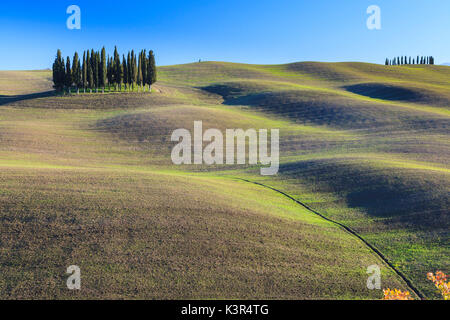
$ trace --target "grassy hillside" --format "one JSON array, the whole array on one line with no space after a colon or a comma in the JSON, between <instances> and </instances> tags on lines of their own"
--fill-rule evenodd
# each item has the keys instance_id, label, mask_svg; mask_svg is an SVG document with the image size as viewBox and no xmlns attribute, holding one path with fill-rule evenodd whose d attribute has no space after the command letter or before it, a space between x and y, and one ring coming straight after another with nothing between
<instances>
[{"instance_id":1,"label":"grassy hillside","mask_svg":"<svg viewBox=\"0 0 450 320\"><path fill-rule=\"evenodd\" d=\"M0 217L1 269L0 296L4 298L115 298L349 298L379 298L383 293L366 289L366 267L377 263L382 269L382 287L409 289L399 276L359 239L273 190L240 180L255 181L287 193L329 218L349 226L375 247L427 297L436 298L432 284L425 279L426 272L438 270L448 271L449 243L449 135L450 68L443 66L420 66L390 67L358 63L301 63L265 66L212 62L158 68L160 81L152 94L105 94L64 97L36 93L51 90L47 72L0 72ZM170 133L177 128L193 129L193 120L203 120L203 128L280 128L280 175L263 178L255 166L173 166L170 160ZM71 264L80 265L82 272L82 291L76 294L65 288L65 268Z\"/></svg>"}]
</instances>

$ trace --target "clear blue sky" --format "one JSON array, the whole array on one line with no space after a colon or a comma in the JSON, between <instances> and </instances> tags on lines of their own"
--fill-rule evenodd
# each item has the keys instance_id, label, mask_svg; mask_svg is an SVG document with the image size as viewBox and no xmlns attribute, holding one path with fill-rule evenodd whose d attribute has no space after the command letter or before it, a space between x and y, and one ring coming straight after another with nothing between
<instances>
[{"instance_id":1,"label":"clear blue sky","mask_svg":"<svg viewBox=\"0 0 450 320\"><path fill-rule=\"evenodd\" d=\"M117 1L83 1L79 0L37 1L12 0L0 4L0 70L39 69L50 68L56 51L59 47L65 56L90 48L99 49L104 45L110 53L117 43L120 54L131 49L151 49L155 51L158 65L177 64L205 60L276 64L298 61L361 61L383 63L385 58L401 55L435 55L437 63L450 62L450 0L444 0L225 0L212 0L184 1L177 0ZM68 30L66 26L66 9L71 3L81 7L81 30ZM382 30L371 30L366 27L367 7L374 4L381 8Z\"/></svg>"}]
</instances>

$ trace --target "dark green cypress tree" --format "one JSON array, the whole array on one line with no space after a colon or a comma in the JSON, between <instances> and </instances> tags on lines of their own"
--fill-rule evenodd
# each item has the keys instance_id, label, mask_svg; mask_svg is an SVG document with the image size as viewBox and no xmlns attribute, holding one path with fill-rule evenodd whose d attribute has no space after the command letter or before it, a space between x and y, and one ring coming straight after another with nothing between
<instances>
[{"instance_id":1,"label":"dark green cypress tree","mask_svg":"<svg viewBox=\"0 0 450 320\"><path fill-rule=\"evenodd\" d=\"M94 77L93 70L92 66L90 66L88 72L89 70L89 78L90 80L89 85L90 91L92 94L92 88L93 90L95 85L94 82Z\"/></svg>"},{"instance_id":2,"label":"dark green cypress tree","mask_svg":"<svg viewBox=\"0 0 450 320\"><path fill-rule=\"evenodd\" d=\"M93 68L94 82L94 86L96 90L96 92L98 92L99 82L99 56L97 52L94 52L93 57Z\"/></svg>"},{"instance_id":3,"label":"dark green cypress tree","mask_svg":"<svg viewBox=\"0 0 450 320\"><path fill-rule=\"evenodd\" d=\"M96 55L96 59L97 65L96 69L97 73L97 86L98 88L102 87L102 82L101 67L102 67L101 63L101 59L100 52L97 52Z\"/></svg>"},{"instance_id":4,"label":"dark green cypress tree","mask_svg":"<svg viewBox=\"0 0 450 320\"><path fill-rule=\"evenodd\" d=\"M155 58L154 54L152 50L150 50L148 58L148 64L147 69L148 67L147 76L147 82L149 86L149 90L151 93L151 87L157 80L157 72L156 67Z\"/></svg>"},{"instance_id":5,"label":"dark green cypress tree","mask_svg":"<svg viewBox=\"0 0 450 320\"><path fill-rule=\"evenodd\" d=\"M57 53L55 60L53 64L53 76L54 88L59 91L63 89L64 85L64 81L65 69L64 61L62 57L61 51L58 48Z\"/></svg>"},{"instance_id":6,"label":"dark green cypress tree","mask_svg":"<svg viewBox=\"0 0 450 320\"><path fill-rule=\"evenodd\" d=\"M110 59L108 54L106 62L107 63L106 68L106 74L108 85L108 90L110 89L110 85L111 81L110 76Z\"/></svg>"},{"instance_id":7,"label":"dark green cypress tree","mask_svg":"<svg viewBox=\"0 0 450 320\"><path fill-rule=\"evenodd\" d=\"M86 53L84 50L83 54L83 58L82 75L82 84L84 92L87 86L87 76L86 59Z\"/></svg>"},{"instance_id":8,"label":"dark green cypress tree","mask_svg":"<svg viewBox=\"0 0 450 320\"><path fill-rule=\"evenodd\" d=\"M71 58L67 57L66 62L65 74L64 79L64 83L70 94L70 87L71 87L73 82L72 79L72 71L71 66L70 59Z\"/></svg>"},{"instance_id":9,"label":"dark green cypress tree","mask_svg":"<svg viewBox=\"0 0 450 320\"><path fill-rule=\"evenodd\" d=\"M105 47L103 47L101 53L101 69L100 73L101 75L100 77L101 81L101 85L104 91L106 84L106 63L106 54Z\"/></svg>"},{"instance_id":10,"label":"dark green cypress tree","mask_svg":"<svg viewBox=\"0 0 450 320\"><path fill-rule=\"evenodd\" d=\"M141 52L138 57L138 66L137 75L137 79L138 91L142 84L142 52Z\"/></svg>"},{"instance_id":11,"label":"dark green cypress tree","mask_svg":"<svg viewBox=\"0 0 450 320\"><path fill-rule=\"evenodd\" d=\"M56 89L58 86L58 55L61 55L59 48L57 51L57 54L53 63L52 68L52 73L53 87Z\"/></svg>"},{"instance_id":12,"label":"dark green cypress tree","mask_svg":"<svg viewBox=\"0 0 450 320\"><path fill-rule=\"evenodd\" d=\"M123 66L123 82L125 86L125 91L127 91L128 79L128 68L126 59L124 53L123 56L122 62Z\"/></svg>"},{"instance_id":13,"label":"dark green cypress tree","mask_svg":"<svg viewBox=\"0 0 450 320\"><path fill-rule=\"evenodd\" d=\"M111 56L110 58L108 54L108 63L107 69L108 85L108 89L111 90L111 85L113 84L113 80L112 63L112 58Z\"/></svg>"},{"instance_id":14,"label":"dark green cypress tree","mask_svg":"<svg viewBox=\"0 0 450 320\"><path fill-rule=\"evenodd\" d=\"M117 50L117 46L115 46L114 55L114 60L113 65L114 63L113 72L113 76L115 85L117 91L117 86L119 85L121 81L120 76L120 58Z\"/></svg>"},{"instance_id":15,"label":"dark green cypress tree","mask_svg":"<svg viewBox=\"0 0 450 320\"><path fill-rule=\"evenodd\" d=\"M87 50L86 57L86 74L87 76L86 87L91 89L92 87L92 79L93 75L91 71L92 67L91 66L91 59L89 50Z\"/></svg>"},{"instance_id":16,"label":"dark green cypress tree","mask_svg":"<svg viewBox=\"0 0 450 320\"><path fill-rule=\"evenodd\" d=\"M148 71L147 64L148 66L147 59L146 50L143 50L142 55L142 80L144 88L144 92L145 90L145 88L148 82L147 79L147 75Z\"/></svg>"},{"instance_id":17,"label":"dark green cypress tree","mask_svg":"<svg viewBox=\"0 0 450 320\"><path fill-rule=\"evenodd\" d=\"M119 57L119 81L120 91L122 91L122 85L124 81L124 71L123 67L124 67L122 62L120 58L120 55Z\"/></svg>"},{"instance_id":18,"label":"dark green cypress tree","mask_svg":"<svg viewBox=\"0 0 450 320\"><path fill-rule=\"evenodd\" d=\"M134 54L134 50L132 50L131 55L131 59L132 59L131 63L132 67L132 88L134 91L134 87L137 82L137 72L136 55Z\"/></svg>"},{"instance_id":19,"label":"dark green cypress tree","mask_svg":"<svg viewBox=\"0 0 450 320\"><path fill-rule=\"evenodd\" d=\"M132 85L132 68L131 55L129 51L128 50L127 61L127 77L128 77L127 81L129 85L129 89L128 87L129 91Z\"/></svg>"},{"instance_id":20,"label":"dark green cypress tree","mask_svg":"<svg viewBox=\"0 0 450 320\"><path fill-rule=\"evenodd\" d=\"M77 95L79 92L79 87L81 86L82 82L82 77L80 63L79 57L77 52L75 52L73 60L72 73L73 81L75 85L77 90Z\"/></svg>"},{"instance_id":21,"label":"dark green cypress tree","mask_svg":"<svg viewBox=\"0 0 450 320\"><path fill-rule=\"evenodd\" d=\"M90 89L94 89L96 84L95 66L95 53L93 49L91 49L90 52L90 73L92 77L91 78Z\"/></svg>"}]
</instances>

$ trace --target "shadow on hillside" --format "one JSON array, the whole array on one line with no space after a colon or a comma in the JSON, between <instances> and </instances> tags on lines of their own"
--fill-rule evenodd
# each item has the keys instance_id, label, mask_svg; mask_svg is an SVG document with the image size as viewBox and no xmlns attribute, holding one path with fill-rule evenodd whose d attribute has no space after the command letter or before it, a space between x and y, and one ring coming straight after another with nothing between
<instances>
[{"instance_id":1,"label":"shadow on hillside","mask_svg":"<svg viewBox=\"0 0 450 320\"><path fill-rule=\"evenodd\" d=\"M239 87L237 84L218 84L201 88L208 92L217 94L222 96L224 100L223 104L228 105L242 105L249 106L262 111L272 113L302 124L324 125L331 126L343 129L352 129L367 128L383 124L390 121L387 115L383 115L382 111L372 106L368 106L356 101L338 96L333 94L321 94L314 91L301 90L263 91L254 90L254 88Z\"/></svg>"},{"instance_id":2,"label":"shadow on hillside","mask_svg":"<svg viewBox=\"0 0 450 320\"><path fill-rule=\"evenodd\" d=\"M357 94L365 96L376 99L380 99L394 101L400 101L419 102L425 99L425 95L416 89L412 89L404 88L399 86L383 84L379 83L364 83L348 86L344 86L343 88L348 91Z\"/></svg>"},{"instance_id":3,"label":"shadow on hillside","mask_svg":"<svg viewBox=\"0 0 450 320\"><path fill-rule=\"evenodd\" d=\"M6 95L0 95L0 106L2 105L6 105L12 103L40 98L44 98L48 97L53 96L55 95L55 91L51 91L41 92L29 94L21 95L14 95L10 96Z\"/></svg>"},{"instance_id":4,"label":"shadow on hillside","mask_svg":"<svg viewBox=\"0 0 450 320\"><path fill-rule=\"evenodd\" d=\"M298 179L312 187L311 192L322 193L334 193L350 207L363 209L369 215L381 218L389 218L391 222L395 221L411 227L419 227L425 229L431 229L440 228L450 223L447 209L450 204L447 194L448 179L439 173L393 168L378 168L356 162L350 162L339 160L310 160L280 165L280 173L283 178Z\"/></svg>"}]
</instances>

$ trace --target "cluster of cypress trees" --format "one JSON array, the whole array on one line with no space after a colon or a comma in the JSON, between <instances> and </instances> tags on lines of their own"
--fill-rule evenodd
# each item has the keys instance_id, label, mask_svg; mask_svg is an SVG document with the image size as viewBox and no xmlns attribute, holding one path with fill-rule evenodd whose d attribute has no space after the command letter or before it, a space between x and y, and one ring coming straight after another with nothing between
<instances>
[{"instance_id":1,"label":"cluster of cypress trees","mask_svg":"<svg viewBox=\"0 0 450 320\"><path fill-rule=\"evenodd\" d=\"M435 60L433 56L424 56L415 58L403 56L401 57L397 57L391 60L387 58L385 62L385 65L417 65L415 64L425 65L423 64L434 65Z\"/></svg>"},{"instance_id":2,"label":"cluster of cypress trees","mask_svg":"<svg viewBox=\"0 0 450 320\"><path fill-rule=\"evenodd\" d=\"M76 51L71 64L69 56L64 62L60 49L58 49L53 68L53 77L54 87L59 91L69 90L75 86L78 94L81 88L85 93L88 88L91 93L94 88L97 92L100 87L103 93L107 85L109 90L111 90L111 86L116 90L122 91L123 85L126 92L132 90L136 87L145 91L148 84L148 91L151 91L151 85L157 81L155 59L153 51L149 51L148 56L146 50L142 50L137 57L133 50L121 58L115 46L113 57L107 57L104 46L100 53L93 50L83 52L82 64Z\"/></svg>"}]
</instances>

